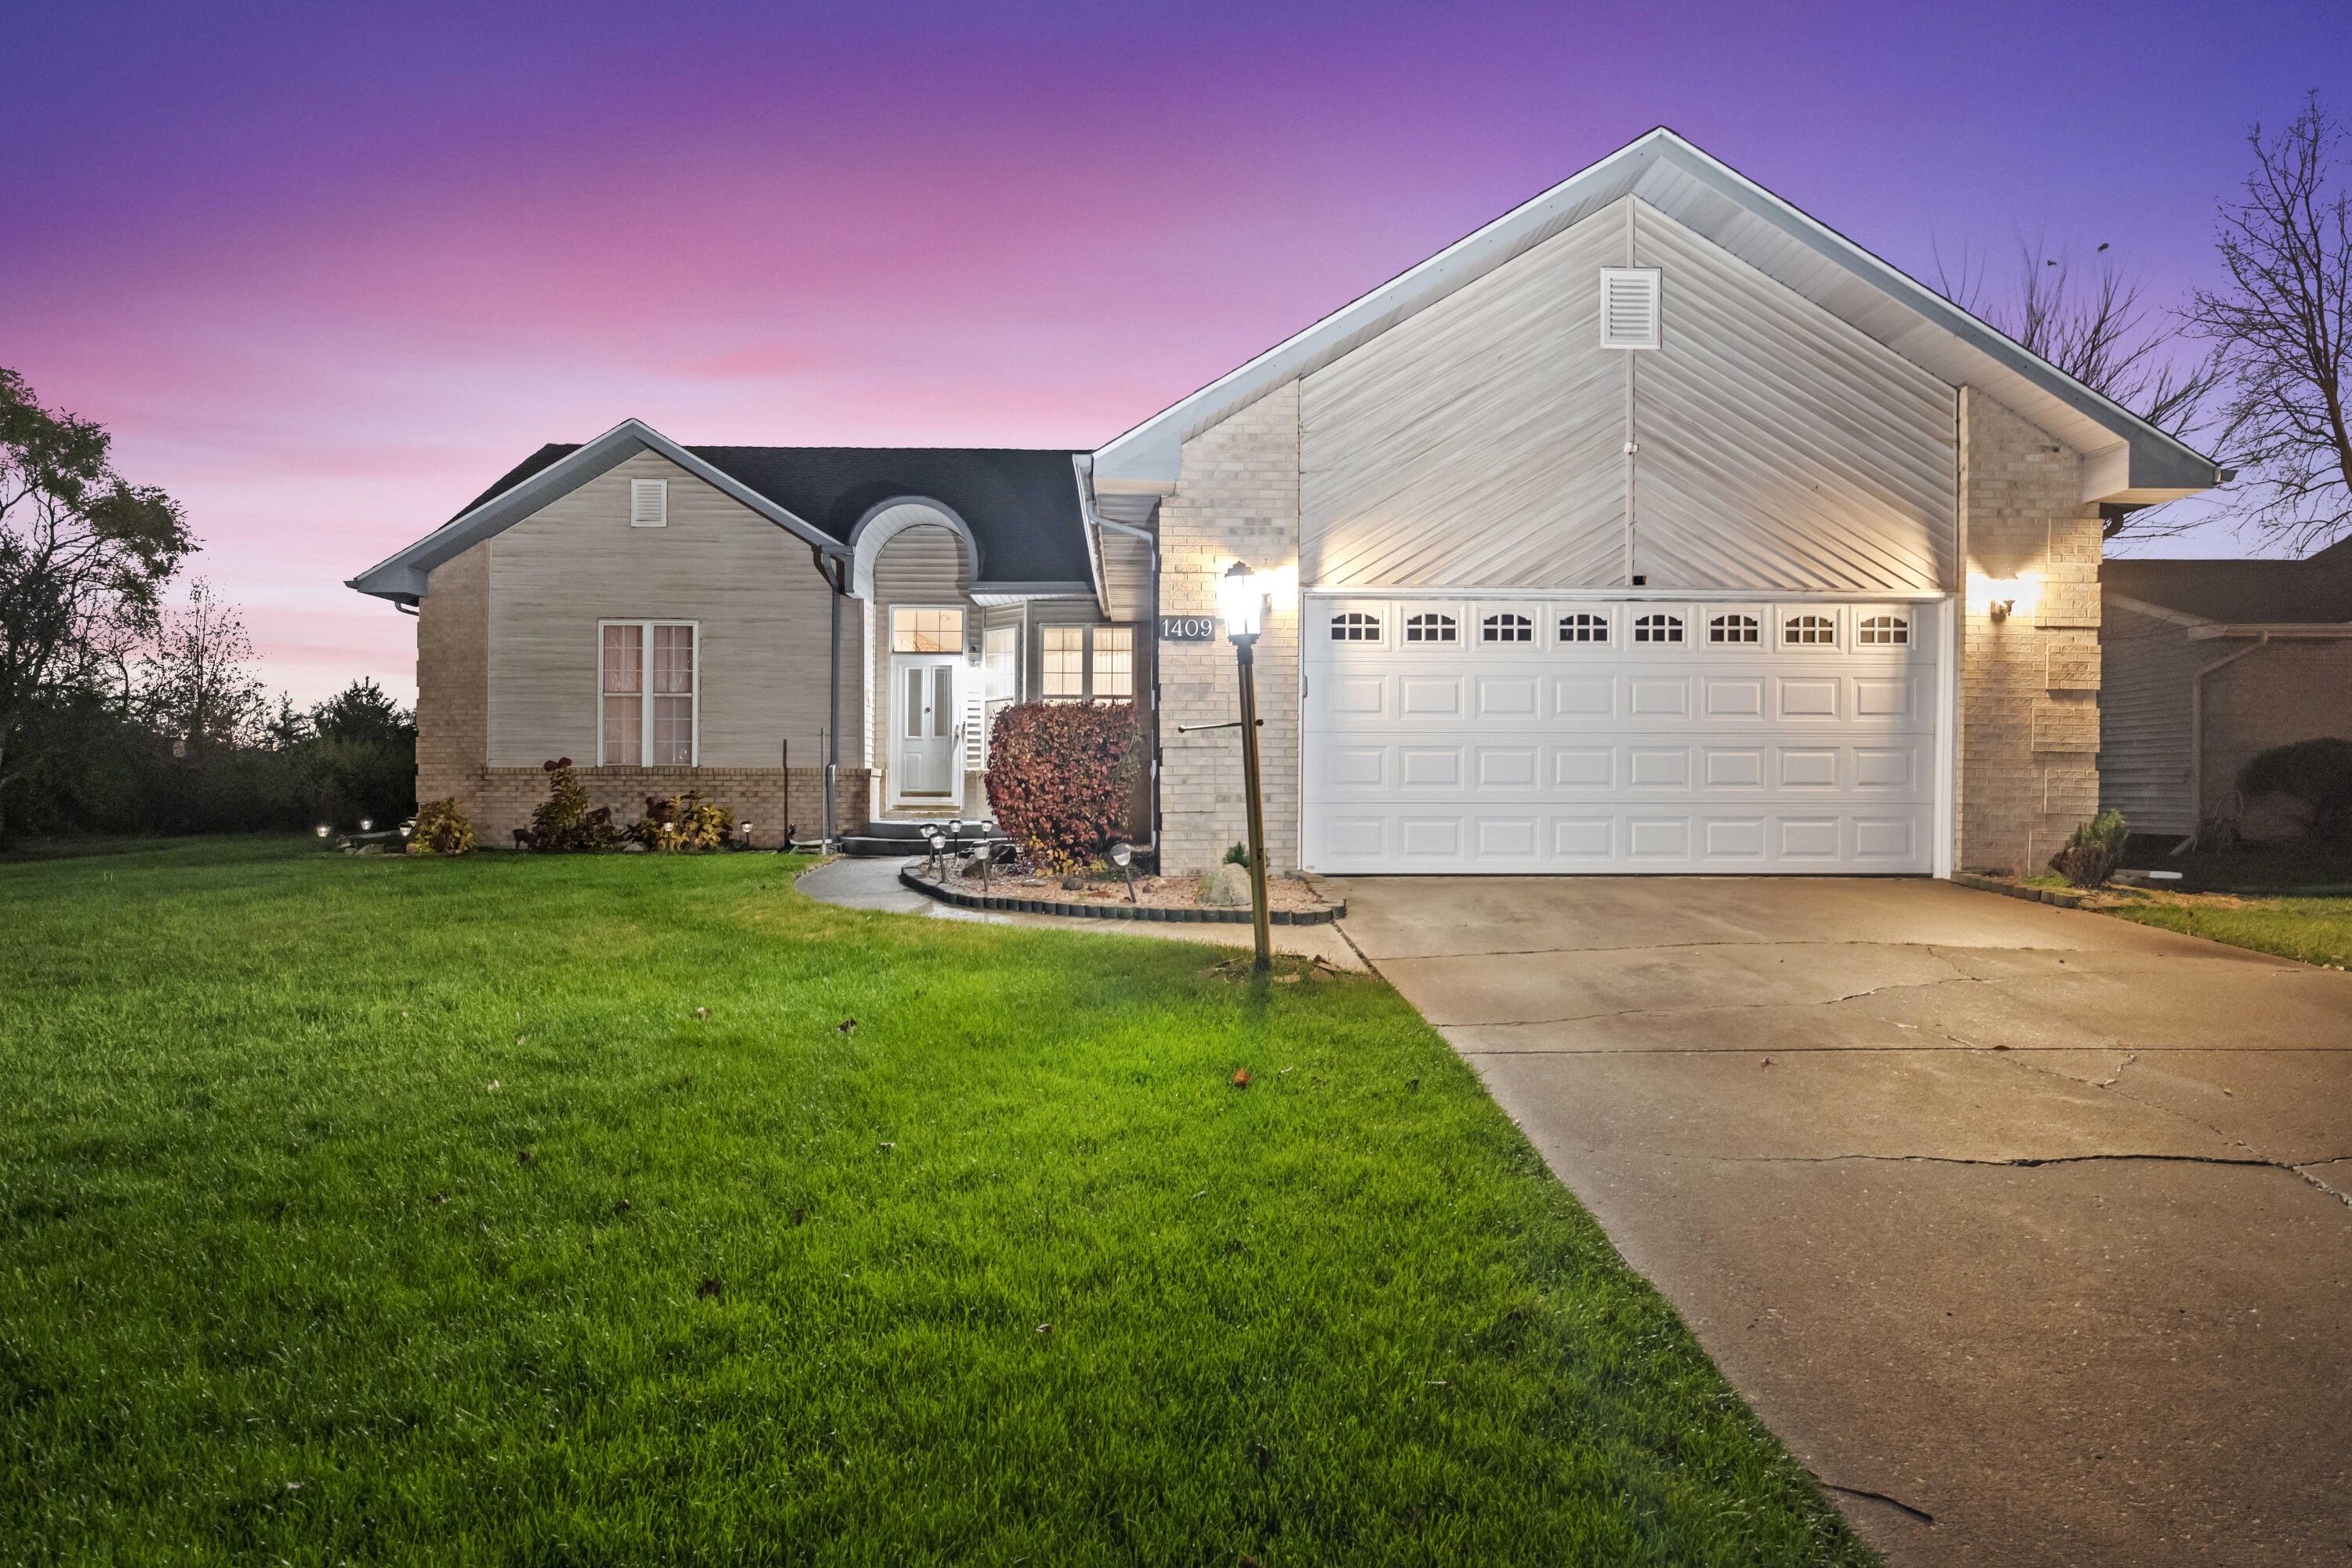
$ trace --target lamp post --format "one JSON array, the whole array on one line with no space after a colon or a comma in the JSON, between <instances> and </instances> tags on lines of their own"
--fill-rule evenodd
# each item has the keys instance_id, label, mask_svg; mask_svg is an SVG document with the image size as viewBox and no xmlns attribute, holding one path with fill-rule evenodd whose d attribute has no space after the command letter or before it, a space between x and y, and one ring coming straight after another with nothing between
<instances>
[{"instance_id":1,"label":"lamp post","mask_svg":"<svg viewBox=\"0 0 2352 1568\"><path fill-rule=\"evenodd\" d=\"M1266 594L1265 582L1237 560L1219 582L1219 602L1228 637L1236 648L1248 832L1248 852L1253 901L1254 969L1260 973L1271 970L1270 931L1263 816L1259 738L1254 673L1254 647L1262 629Z\"/></svg>"}]
</instances>

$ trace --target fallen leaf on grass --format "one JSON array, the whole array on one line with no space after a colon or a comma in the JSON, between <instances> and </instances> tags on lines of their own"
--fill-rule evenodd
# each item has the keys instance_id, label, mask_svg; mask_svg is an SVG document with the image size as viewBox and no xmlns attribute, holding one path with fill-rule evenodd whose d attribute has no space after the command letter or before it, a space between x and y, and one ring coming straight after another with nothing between
<instances>
[{"instance_id":1,"label":"fallen leaf on grass","mask_svg":"<svg viewBox=\"0 0 2352 1568\"><path fill-rule=\"evenodd\" d=\"M518 1152L517 1158L518 1164L526 1165L531 1162L531 1152L526 1149Z\"/></svg>"},{"instance_id":2,"label":"fallen leaf on grass","mask_svg":"<svg viewBox=\"0 0 2352 1568\"><path fill-rule=\"evenodd\" d=\"M836 1026L837 1032L845 1035L853 1033L857 1028L857 1020L852 1017L844 1020Z\"/></svg>"},{"instance_id":3,"label":"fallen leaf on grass","mask_svg":"<svg viewBox=\"0 0 2352 1568\"><path fill-rule=\"evenodd\" d=\"M884 1142L877 1144L877 1151L882 1152L888 1152L896 1149L896 1142Z\"/></svg>"},{"instance_id":4,"label":"fallen leaf on grass","mask_svg":"<svg viewBox=\"0 0 2352 1568\"><path fill-rule=\"evenodd\" d=\"M450 1200L446 1192L436 1192L431 1197L429 1201L436 1205L445 1205Z\"/></svg>"},{"instance_id":5,"label":"fallen leaf on grass","mask_svg":"<svg viewBox=\"0 0 2352 1568\"><path fill-rule=\"evenodd\" d=\"M710 1012L708 1006L698 1005L694 1010L694 1016L699 1019L706 1019L709 1017Z\"/></svg>"},{"instance_id":6,"label":"fallen leaf on grass","mask_svg":"<svg viewBox=\"0 0 2352 1568\"><path fill-rule=\"evenodd\" d=\"M1054 1331L1054 1324L1047 1322L1039 1325L1036 1331L1041 1335L1050 1335Z\"/></svg>"},{"instance_id":7,"label":"fallen leaf on grass","mask_svg":"<svg viewBox=\"0 0 2352 1568\"><path fill-rule=\"evenodd\" d=\"M631 1201L625 1198L621 1198L614 1203L614 1214L624 1214L629 1212L632 1206Z\"/></svg>"},{"instance_id":8,"label":"fallen leaf on grass","mask_svg":"<svg viewBox=\"0 0 2352 1568\"><path fill-rule=\"evenodd\" d=\"M713 1277L705 1279L697 1289L697 1299L716 1299L721 1297L724 1289L719 1279Z\"/></svg>"},{"instance_id":9,"label":"fallen leaf on grass","mask_svg":"<svg viewBox=\"0 0 2352 1568\"><path fill-rule=\"evenodd\" d=\"M498 1092L500 1088L500 1080L493 1079L488 1085L486 1092Z\"/></svg>"},{"instance_id":10,"label":"fallen leaf on grass","mask_svg":"<svg viewBox=\"0 0 2352 1568\"><path fill-rule=\"evenodd\" d=\"M804 1208L795 1208L791 1211L790 1217L790 1224L795 1226L802 1225L804 1221L806 1212Z\"/></svg>"},{"instance_id":11,"label":"fallen leaf on grass","mask_svg":"<svg viewBox=\"0 0 2352 1568\"><path fill-rule=\"evenodd\" d=\"M1239 1089L1246 1089L1252 1081L1251 1077L1246 1068L1237 1068L1230 1080L1233 1088Z\"/></svg>"}]
</instances>

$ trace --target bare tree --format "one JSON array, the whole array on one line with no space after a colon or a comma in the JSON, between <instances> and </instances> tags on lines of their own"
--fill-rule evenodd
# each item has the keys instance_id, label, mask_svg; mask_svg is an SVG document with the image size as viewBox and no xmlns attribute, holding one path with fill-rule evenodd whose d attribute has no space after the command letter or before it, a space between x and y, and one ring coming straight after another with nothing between
<instances>
[{"instance_id":1,"label":"bare tree","mask_svg":"<svg viewBox=\"0 0 2352 1568\"><path fill-rule=\"evenodd\" d=\"M237 610L218 599L204 578L190 583L184 605L163 611L152 642L141 658L140 702L155 731L169 738L179 755L193 755L210 749L259 742L267 724L268 714L261 683L251 672L257 655Z\"/></svg>"},{"instance_id":2,"label":"bare tree","mask_svg":"<svg viewBox=\"0 0 2352 1568\"><path fill-rule=\"evenodd\" d=\"M1948 266L1939 249L1935 255L1937 291L2063 372L2169 435L2187 441L2200 425L2221 374L2214 355L2182 355L2183 331L2165 313L2154 313L2143 303L2141 286L2098 246L2095 275L2078 276L2073 257L2038 239L2019 242L2013 292L1988 288L1985 263L1963 250L1955 265ZM2194 525L2195 518L2156 506L2110 510L2104 526L2105 536L2158 537Z\"/></svg>"},{"instance_id":3,"label":"bare tree","mask_svg":"<svg viewBox=\"0 0 2352 1568\"><path fill-rule=\"evenodd\" d=\"M2247 137L2256 161L2242 200L2221 205L2217 242L2231 283L2220 291L2198 290L2185 318L2191 331L2210 342L2229 385L2223 407L2223 449L2250 477L2240 514L2267 539L2302 553L2352 532L2352 190L2335 185L2344 168L2347 133L2312 93L2296 119L2274 139L2255 125Z\"/></svg>"}]
</instances>

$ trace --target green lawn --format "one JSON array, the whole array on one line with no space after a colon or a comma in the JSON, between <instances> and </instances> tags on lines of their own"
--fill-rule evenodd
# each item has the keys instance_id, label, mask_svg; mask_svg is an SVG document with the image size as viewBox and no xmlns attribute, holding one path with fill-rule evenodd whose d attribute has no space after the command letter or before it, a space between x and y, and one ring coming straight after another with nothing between
<instances>
[{"instance_id":1,"label":"green lawn","mask_svg":"<svg viewBox=\"0 0 2352 1568\"><path fill-rule=\"evenodd\" d=\"M833 1563L1860 1563L1868 1555L1438 1038L1382 984L1355 977L1255 987L1218 975L1199 946L856 915L803 900L783 858L342 859L302 845L208 842L94 858L0 862L0 1558L34 1562Z\"/></svg>"},{"instance_id":2,"label":"green lawn","mask_svg":"<svg viewBox=\"0 0 2352 1568\"><path fill-rule=\"evenodd\" d=\"M2115 888L2096 906L2103 911L2141 923L2316 964L2352 967L2352 851L2328 844L2199 852L2178 856L2136 855L2126 865L2180 871L2179 882L2147 888ZM2064 887L2063 879L2053 876L2031 879L2034 885Z\"/></svg>"}]
</instances>

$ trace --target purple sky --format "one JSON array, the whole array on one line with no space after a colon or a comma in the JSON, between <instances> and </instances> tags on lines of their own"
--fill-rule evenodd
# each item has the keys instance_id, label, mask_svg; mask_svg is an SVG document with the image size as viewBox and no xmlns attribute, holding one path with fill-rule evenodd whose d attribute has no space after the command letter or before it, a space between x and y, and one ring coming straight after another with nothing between
<instances>
[{"instance_id":1,"label":"purple sky","mask_svg":"<svg viewBox=\"0 0 2352 1568\"><path fill-rule=\"evenodd\" d=\"M206 546L194 567L246 609L272 684L310 700L362 673L413 691L413 623L340 583L432 526L543 439L582 440L632 415L686 442L1094 445L1661 121L1916 274L1963 244L2007 256L2021 232L2123 257L2160 301L2209 277L2211 205L2243 174L2245 125L2289 119L2305 89L2352 85L2352 25L2343 3L2186 5L1505 6L1249 5L551 6L485 19L486 6L135 6L18 0L10 9L0 134L0 351L45 399L106 423L123 473L182 499ZM2174 549L2205 554L2236 547L2217 529Z\"/></svg>"}]
</instances>

